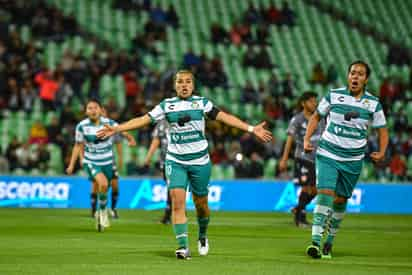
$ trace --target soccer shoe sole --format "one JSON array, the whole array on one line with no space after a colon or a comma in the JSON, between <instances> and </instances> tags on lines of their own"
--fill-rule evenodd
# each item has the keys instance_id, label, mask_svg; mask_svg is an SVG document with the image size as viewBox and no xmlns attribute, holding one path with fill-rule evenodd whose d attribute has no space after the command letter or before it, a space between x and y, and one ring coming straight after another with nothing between
<instances>
[{"instance_id":1,"label":"soccer shoe sole","mask_svg":"<svg viewBox=\"0 0 412 275\"><path fill-rule=\"evenodd\" d=\"M177 259L184 260L191 260L191 257L190 252L178 251L176 251L175 254Z\"/></svg>"},{"instance_id":2,"label":"soccer shoe sole","mask_svg":"<svg viewBox=\"0 0 412 275\"><path fill-rule=\"evenodd\" d=\"M315 259L319 259L321 258L320 249L320 248L314 245L310 245L307 249L306 251L308 256L309 256Z\"/></svg>"}]
</instances>

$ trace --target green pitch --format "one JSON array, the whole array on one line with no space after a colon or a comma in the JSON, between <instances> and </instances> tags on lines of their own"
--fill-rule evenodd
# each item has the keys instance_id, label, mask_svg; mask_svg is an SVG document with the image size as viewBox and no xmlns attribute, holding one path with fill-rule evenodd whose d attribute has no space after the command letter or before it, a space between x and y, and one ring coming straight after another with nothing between
<instances>
[{"instance_id":1,"label":"green pitch","mask_svg":"<svg viewBox=\"0 0 412 275\"><path fill-rule=\"evenodd\" d=\"M190 227L190 241L193 257L191 261L179 261L175 259L174 252L176 245L171 227L155 223L162 214L158 212L130 211L120 211L121 218L112 222L112 227L103 233L97 233L94 228L94 220L88 217L88 210L0 209L0 274L159 274L163 275L174 274L357 274L412 274L412 216L366 215L348 215L343 223L343 227L336 239L332 260L312 260L305 255L305 249L310 239L310 229L300 229L293 226L291 216L287 214L267 213L213 213L209 234L211 248L209 257L198 257L196 243L197 227L193 213L189 211Z\"/></svg>"}]
</instances>

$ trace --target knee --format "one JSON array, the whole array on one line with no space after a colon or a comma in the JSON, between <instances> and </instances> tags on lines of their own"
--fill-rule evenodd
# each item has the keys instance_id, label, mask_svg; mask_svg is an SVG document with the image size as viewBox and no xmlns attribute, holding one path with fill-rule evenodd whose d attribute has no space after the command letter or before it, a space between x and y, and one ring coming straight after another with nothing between
<instances>
[{"instance_id":1,"label":"knee","mask_svg":"<svg viewBox=\"0 0 412 275\"><path fill-rule=\"evenodd\" d=\"M175 197L173 198L172 196L172 208L173 212L177 212L184 211L185 207L185 200L179 199Z\"/></svg>"}]
</instances>

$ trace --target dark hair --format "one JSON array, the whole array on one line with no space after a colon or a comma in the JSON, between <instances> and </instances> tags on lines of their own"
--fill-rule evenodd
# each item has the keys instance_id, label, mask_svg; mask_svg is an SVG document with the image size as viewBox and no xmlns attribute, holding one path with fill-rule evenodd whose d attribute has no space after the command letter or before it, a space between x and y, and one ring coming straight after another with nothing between
<instances>
[{"instance_id":1,"label":"dark hair","mask_svg":"<svg viewBox=\"0 0 412 275\"><path fill-rule=\"evenodd\" d=\"M348 75L353 65L358 65L356 64L362 65L364 66L366 70L366 75L368 79L371 73L371 70L369 65L365 62L361 60L357 60L353 62L349 65L348 70Z\"/></svg>"},{"instance_id":2,"label":"dark hair","mask_svg":"<svg viewBox=\"0 0 412 275\"><path fill-rule=\"evenodd\" d=\"M303 110L302 103L312 98L317 98L317 94L315 92L309 91L305 91L299 98L297 104L297 106L296 106L299 111Z\"/></svg>"},{"instance_id":3,"label":"dark hair","mask_svg":"<svg viewBox=\"0 0 412 275\"><path fill-rule=\"evenodd\" d=\"M87 105L90 103L92 103L92 102L97 104L101 109L102 107L102 105L98 99L94 98L89 98L86 103L85 106L87 109Z\"/></svg>"}]
</instances>

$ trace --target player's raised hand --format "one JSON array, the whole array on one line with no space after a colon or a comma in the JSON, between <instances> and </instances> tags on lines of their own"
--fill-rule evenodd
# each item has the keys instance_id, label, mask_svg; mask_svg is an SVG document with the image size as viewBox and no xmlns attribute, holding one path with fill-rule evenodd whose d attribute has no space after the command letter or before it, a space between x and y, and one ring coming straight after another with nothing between
<instances>
[{"instance_id":1,"label":"player's raised hand","mask_svg":"<svg viewBox=\"0 0 412 275\"><path fill-rule=\"evenodd\" d=\"M307 152L312 152L314 150L314 146L311 144L310 140L308 140L304 139L304 151Z\"/></svg>"},{"instance_id":2,"label":"player's raised hand","mask_svg":"<svg viewBox=\"0 0 412 275\"><path fill-rule=\"evenodd\" d=\"M129 139L128 140L128 146L133 147L137 145L137 143L134 137L133 137Z\"/></svg>"},{"instance_id":3,"label":"player's raised hand","mask_svg":"<svg viewBox=\"0 0 412 275\"><path fill-rule=\"evenodd\" d=\"M372 152L370 155L371 159L376 162L382 161L384 159L385 155L384 153L380 152Z\"/></svg>"},{"instance_id":4,"label":"player's raised hand","mask_svg":"<svg viewBox=\"0 0 412 275\"><path fill-rule=\"evenodd\" d=\"M264 121L254 127L253 131L254 135L261 141L264 142L268 142L272 140L272 133L263 127L267 126L266 125L266 122Z\"/></svg>"},{"instance_id":5,"label":"player's raised hand","mask_svg":"<svg viewBox=\"0 0 412 275\"><path fill-rule=\"evenodd\" d=\"M116 132L115 127L107 124L106 125L96 133L97 137L102 139L107 138L114 135Z\"/></svg>"}]
</instances>

